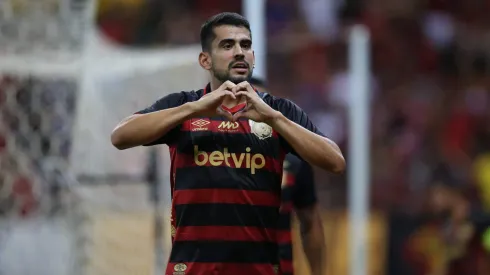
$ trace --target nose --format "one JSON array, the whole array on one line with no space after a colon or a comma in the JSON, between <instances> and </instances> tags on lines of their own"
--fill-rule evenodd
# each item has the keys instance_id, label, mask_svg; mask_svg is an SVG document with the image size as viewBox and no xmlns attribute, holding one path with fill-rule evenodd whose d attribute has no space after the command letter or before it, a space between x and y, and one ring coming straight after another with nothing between
<instances>
[{"instance_id":1,"label":"nose","mask_svg":"<svg viewBox=\"0 0 490 275\"><path fill-rule=\"evenodd\" d=\"M234 56L237 59L242 59L244 58L244 54L241 46L239 45L238 45L235 47Z\"/></svg>"}]
</instances>

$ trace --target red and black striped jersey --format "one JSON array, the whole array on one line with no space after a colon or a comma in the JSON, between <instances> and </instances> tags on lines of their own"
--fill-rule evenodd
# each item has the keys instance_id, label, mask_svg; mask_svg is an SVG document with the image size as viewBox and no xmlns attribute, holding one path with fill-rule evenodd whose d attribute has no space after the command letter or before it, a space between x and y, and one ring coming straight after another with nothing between
<instances>
[{"instance_id":1,"label":"red and black striped jersey","mask_svg":"<svg viewBox=\"0 0 490 275\"><path fill-rule=\"evenodd\" d=\"M147 145L167 144L170 148L171 162L172 218L173 243L166 274L173 275L233 274L237 275L260 274L276 274L278 262L277 228L279 215L283 163L286 153L296 153L283 138L267 124L244 119L235 122L225 121L219 117L202 117L188 119L157 140ZM273 108L283 113L287 118L312 131L320 134L304 112L289 100L274 97L266 93L258 92L263 101ZM209 84L204 90L175 93L164 97L138 113L143 114L179 106L185 103L199 100L209 89Z\"/></svg>"},{"instance_id":2,"label":"red and black striped jersey","mask_svg":"<svg viewBox=\"0 0 490 275\"><path fill-rule=\"evenodd\" d=\"M280 264L280 275L291 275L294 273L293 264L293 255L291 231L291 218L294 209L301 209L313 206L317 201L314 183L313 170L311 166L306 162L293 155L288 154L284 162L281 201L281 205L279 213L279 221L277 234Z\"/></svg>"}]
</instances>

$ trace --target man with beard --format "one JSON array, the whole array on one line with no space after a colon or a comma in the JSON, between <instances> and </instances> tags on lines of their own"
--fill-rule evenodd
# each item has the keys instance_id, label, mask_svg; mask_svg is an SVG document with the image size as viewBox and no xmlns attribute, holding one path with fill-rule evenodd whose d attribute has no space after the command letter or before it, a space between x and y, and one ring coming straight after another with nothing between
<instances>
[{"instance_id":1,"label":"man with beard","mask_svg":"<svg viewBox=\"0 0 490 275\"><path fill-rule=\"evenodd\" d=\"M247 81L251 76L255 60L249 23L243 16L232 13L221 13L207 20L201 28L201 39L202 51L199 56L199 65L210 73L211 81L204 89L171 94L162 98L149 107L123 120L114 130L111 136L112 144L119 149L164 144L169 145L171 158L172 236L173 243L166 274L198 275L203 274L274 274L278 264L276 234L281 192L282 164L287 153L293 153L312 164L335 173L341 173L345 168L345 162L338 146L320 133L302 110L290 101L255 91ZM243 103L245 107L235 107Z\"/></svg>"}]
</instances>

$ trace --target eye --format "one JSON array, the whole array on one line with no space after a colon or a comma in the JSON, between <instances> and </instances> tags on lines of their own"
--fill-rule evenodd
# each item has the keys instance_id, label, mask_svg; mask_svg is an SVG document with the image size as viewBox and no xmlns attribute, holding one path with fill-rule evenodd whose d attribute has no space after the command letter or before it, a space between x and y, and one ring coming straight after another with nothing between
<instances>
[{"instance_id":1,"label":"eye","mask_svg":"<svg viewBox=\"0 0 490 275\"><path fill-rule=\"evenodd\" d=\"M230 49L234 46L230 43L225 43L224 45L223 43L223 48L226 49Z\"/></svg>"},{"instance_id":2,"label":"eye","mask_svg":"<svg viewBox=\"0 0 490 275\"><path fill-rule=\"evenodd\" d=\"M250 49L251 47L251 42L246 41L248 42L243 42L241 43L241 47L245 49Z\"/></svg>"}]
</instances>

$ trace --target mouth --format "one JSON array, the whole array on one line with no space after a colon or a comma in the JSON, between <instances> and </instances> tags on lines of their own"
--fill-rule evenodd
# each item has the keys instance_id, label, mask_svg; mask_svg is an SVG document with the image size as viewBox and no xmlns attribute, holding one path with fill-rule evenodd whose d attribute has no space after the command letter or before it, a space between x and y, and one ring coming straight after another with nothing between
<instances>
[{"instance_id":1,"label":"mouth","mask_svg":"<svg viewBox=\"0 0 490 275\"><path fill-rule=\"evenodd\" d=\"M247 73L248 71L248 64L244 62L237 62L230 68L233 70L234 70L239 73Z\"/></svg>"}]
</instances>

